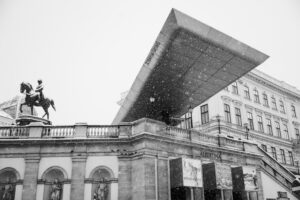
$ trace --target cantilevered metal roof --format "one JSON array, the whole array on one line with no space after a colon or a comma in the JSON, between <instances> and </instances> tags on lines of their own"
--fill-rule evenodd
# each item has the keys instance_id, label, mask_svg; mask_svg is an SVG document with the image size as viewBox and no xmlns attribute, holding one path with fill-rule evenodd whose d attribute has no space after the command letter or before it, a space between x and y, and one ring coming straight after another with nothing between
<instances>
[{"instance_id":1,"label":"cantilevered metal roof","mask_svg":"<svg viewBox=\"0 0 300 200\"><path fill-rule=\"evenodd\" d=\"M122 122L134 121L140 118L147 117L155 119L159 119L162 111L168 112L170 116L178 117L187 112L189 106L195 107L203 102L266 60L268 56L231 37L176 10L172 9L149 54L113 122L115 124Z\"/></svg>"}]
</instances>

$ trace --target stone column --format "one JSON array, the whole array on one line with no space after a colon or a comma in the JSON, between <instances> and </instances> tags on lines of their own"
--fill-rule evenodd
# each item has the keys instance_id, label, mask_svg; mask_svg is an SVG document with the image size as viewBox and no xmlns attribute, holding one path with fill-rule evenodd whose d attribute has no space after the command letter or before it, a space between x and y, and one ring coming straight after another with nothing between
<instances>
[{"instance_id":1,"label":"stone column","mask_svg":"<svg viewBox=\"0 0 300 200\"><path fill-rule=\"evenodd\" d=\"M71 187L71 200L83 200L84 198L84 193L85 185L84 181L85 177L86 159L86 156L77 156L72 158L72 168Z\"/></svg>"},{"instance_id":2,"label":"stone column","mask_svg":"<svg viewBox=\"0 0 300 200\"><path fill-rule=\"evenodd\" d=\"M37 186L38 174L40 157L36 156L37 157L31 157L25 158L25 169L23 185L22 200L35 200L36 198Z\"/></svg>"},{"instance_id":3,"label":"stone column","mask_svg":"<svg viewBox=\"0 0 300 200\"><path fill-rule=\"evenodd\" d=\"M125 200L132 199L132 183L131 179L132 165L131 161L132 162L130 158L122 157L120 155L119 160L119 167L118 186L118 192L119 200Z\"/></svg>"},{"instance_id":4,"label":"stone column","mask_svg":"<svg viewBox=\"0 0 300 200\"><path fill-rule=\"evenodd\" d=\"M264 199L263 190L262 180L261 173L262 173L261 169L257 168L257 177L258 193L258 200L262 200Z\"/></svg>"}]
</instances>

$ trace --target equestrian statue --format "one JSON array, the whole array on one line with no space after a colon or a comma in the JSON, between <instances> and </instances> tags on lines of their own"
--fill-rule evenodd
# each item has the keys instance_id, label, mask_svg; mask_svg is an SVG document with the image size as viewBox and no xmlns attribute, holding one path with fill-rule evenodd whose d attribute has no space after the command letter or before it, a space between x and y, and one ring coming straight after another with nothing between
<instances>
[{"instance_id":1,"label":"equestrian statue","mask_svg":"<svg viewBox=\"0 0 300 200\"><path fill-rule=\"evenodd\" d=\"M20 92L23 93L25 92L26 97L25 98L25 102L20 105L20 111L22 114L22 106L25 105L29 106L31 109L31 115L33 115L33 106L41 106L45 112L45 113L42 118L44 118L47 114L47 118L49 121L49 114L48 109L50 106L51 105L54 110L56 110L55 107L54 102L52 99L44 97L43 90L44 88L43 83L41 79L38 80L38 85L35 90L33 88L31 84L30 83L22 82L20 88Z\"/></svg>"}]
</instances>

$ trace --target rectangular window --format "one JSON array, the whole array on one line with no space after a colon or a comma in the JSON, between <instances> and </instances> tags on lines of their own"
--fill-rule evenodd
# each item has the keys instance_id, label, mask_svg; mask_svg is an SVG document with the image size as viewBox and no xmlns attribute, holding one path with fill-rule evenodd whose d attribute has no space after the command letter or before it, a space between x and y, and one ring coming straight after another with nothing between
<instances>
[{"instance_id":1,"label":"rectangular window","mask_svg":"<svg viewBox=\"0 0 300 200\"><path fill-rule=\"evenodd\" d=\"M292 115L292 117L297 117L295 107L294 105L291 105Z\"/></svg>"},{"instance_id":2,"label":"rectangular window","mask_svg":"<svg viewBox=\"0 0 300 200\"><path fill-rule=\"evenodd\" d=\"M280 111L283 113L285 113L285 110L284 105L282 100L279 101L280 107Z\"/></svg>"},{"instance_id":3,"label":"rectangular window","mask_svg":"<svg viewBox=\"0 0 300 200\"><path fill-rule=\"evenodd\" d=\"M271 135L273 135L273 133L271 119L267 118L266 120L267 124L267 133Z\"/></svg>"},{"instance_id":4,"label":"rectangular window","mask_svg":"<svg viewBox=\"0 0 300 200\"><path fill-rule=\"evenodd\" d=\"M278 137L281 137L281 132L280 125L278 121L275 121L275 123L276 133Z\"/></svg>"},{"instance_id":5,"label":"rectangular window","mask_svg":"<svg viewBox=\"0 0 300 200\"><path fill-rule=\"evenodd\" d=\"M228 104L224 104L225 119L225 121L231 123L231 119L230 106Z\"/></svg>"},{"instance_id":6,"label":"rectangular window","mask_svg":"<svg viewBox=\"0 0 300 200\"><path fill-rule=\"evenodd\" d=\"M283 124L283 134L284 132L283 138L285 139L289 139L288 129L287 124Z\"/></svg>"},{"instance_id":7,"label":"rectangular window","mask_svg":"<svg viewBox=\"0 0 300 200\"><path fill-rule=\"evenodd\" d=\"M258 131L263 132L264 132L263 125L262 117L259 115L257 115L258 123Z\"/></svg>"},{"instance_id":8,"label":"rectangular window","mask_svg":"<svg viewBox=\"0 0 300 200\"><path fill-rule=\"evenodd\" d=\"M294 166L294 164L293 153L290 151L288 151L289 158L290 162L290 164Z\"/></svg>"},{"instance_id":9,"label":"rectangular window","mask_svg":"<svg viewBox=\"0 0 300 200\"><path fill-rule=\"evenodd\" d=\"M249 127L250 130L254 130L253 117L251 112L247 112L247 116Z\"/></svg>"},{"instance_id":10,"label":"rectangular window","mask_svg":"<svg viewBox=\"0 0 300 200\"><path fill-rule=\"evenodd\" d=\"M200 108L201 112L201 124L205 124L209 122L209 117L208 108L208 104L204 104L206 105L202 105Z\"/></svg>"},{"instance_id":11,"label":"rectangular window","mask_svg":"<svg viewBox=\"0 0 300 200\"><path fill-rule=\"evenodd\" d=\"M260 103L258 90L256 89L254 89L254 102L259 103Z\"/></svg>"},{"instance_id":12,"label":"rectangular window","mask_svg":"<svg viewBox=\"0 0 300 200\"><path fill-rule=\"evenodd\" d=\"M232 93L237 94L238 94L238 87L237 82L234 82L232 85Z\"/></svg>"},{"instance_id":13,"label":"rectangular window","mask_svg":"<svg viewBox=\"0 0 300 200\"><path fill-rule=\"evenodd\" d=\"M261 146L264 151L267 152L267 146L263 144Z\"/></svg>"},{"instance_id":14,"label":"rectangular window","mask_svg":"<svg viewBox=\"0 0 300 200\"><path fill-rule=\"evenodd\" d=\"M275 97L271 97L272 107L273 109L277 110L276 100Z\"/></svg>"},{"instance_id":15,"label":"rectangular window","mask_svg":"<svg viewBox=\"0 0 300 200\"><path fill-rule=\"evenodd\" d=\"M249 88L248 86L245 86L244 93L246 99L250 99L250 95Z\"/></svg>"},{"instance_id":16,"label":"rectangular window","mask_svg":"<svg viewBox=\"0 0 300 200\"><path fill-rule=\"evenodd\" d=\"M297 140L299 140L300 138L299 133L299 129L297 128L295 128L295 135Z\"/></svg>"},{"instance_id":17,"label":"rectangular window","mask_svg":"<svg viewBox=\"0 0 300 200\"><path fill-rule=\"evenodd\" d=\"M286 164L286 162L285 153L283 149L280 149L281 157L282 163Z\"/></svg>"},{"instance_id":18,"label":"rectangular window","mask_svg":"<svg viewBox=\"0 0 300 200\"><path fill-rule=\"evenodd\" d=\"M267 94L264 93L263 96L263 105L268 107L269 106Z\"/></svg>"},{"instance_id":19,"label":"rectangular window","mask_svg":"<svg viewBox=\"0 0 300 200\"><path fill-rule=\"evenodd\" d=\"M242 126L241 112L239 108L235 108L236 122L237 125Z\"/></svg>"},{"instance_id":20,"label":"rectangular window","mask_svg":"<svg viewBox=\"0 0 300 200\"><path fill-rule=\"evenodd\" d=\"M275 147L271 147L272 155L273 158L277 160L277 155Z\"/></svg>"}]
</instances>

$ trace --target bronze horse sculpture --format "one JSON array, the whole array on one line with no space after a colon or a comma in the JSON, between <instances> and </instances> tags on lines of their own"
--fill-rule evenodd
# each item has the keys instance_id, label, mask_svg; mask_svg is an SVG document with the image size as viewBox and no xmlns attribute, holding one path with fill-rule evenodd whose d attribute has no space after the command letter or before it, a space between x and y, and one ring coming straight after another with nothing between
<instances>
[{"instance_id":1,"label":"bronze horse sculpture","mask_svg":"<svg viewBox=\"0 0 300 200\"><path fill-rule=\"evenodd\" d=\"M55 107L54 102L53 100L49 98L45 98L39 99L40 98L36 95L32 95L34 92L32 85L29 83L22 82L20 88L20 92L22 93L26 92L25 102L20 105L20 111L22 114L22 106L25 105L29 106L31 109L31 115L33 115L33 106L41 106L45 112L45 114L43 115L43 119L47 114L47 118L49 121L49 114L48 109L50 106L51 105L54 110L56 110Z\"/></svg>"}]
</instances>

